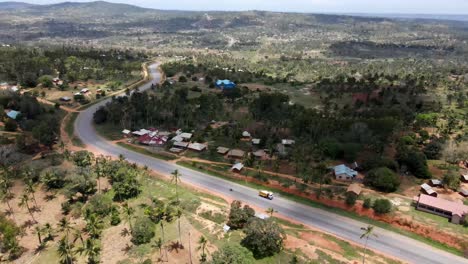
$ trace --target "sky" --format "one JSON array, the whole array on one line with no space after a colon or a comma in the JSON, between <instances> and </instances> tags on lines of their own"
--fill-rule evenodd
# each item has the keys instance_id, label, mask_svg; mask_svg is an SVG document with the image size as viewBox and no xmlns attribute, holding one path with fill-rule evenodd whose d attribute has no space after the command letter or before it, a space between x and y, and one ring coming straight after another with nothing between
<instances>
[{"instance_id":1,"label":"sky","mask_svg":"<svg viewBox=\"0 0 468 264\"><path fill-rule=\"evenodd\" d=\"M296 12L325 13L382 13L423 14L468 14L468 0L236 0L232 1L220 0L116 0L109 0L107 1L131 4L149 8L179 10L197 10L201 11L216 10L230 11L237 10L260 10L273 11ZM25 0L23 1L38 4L44 4L57 3L66 1L83 2L90 2L87 0Z\"/></svg>"}]
</instances>

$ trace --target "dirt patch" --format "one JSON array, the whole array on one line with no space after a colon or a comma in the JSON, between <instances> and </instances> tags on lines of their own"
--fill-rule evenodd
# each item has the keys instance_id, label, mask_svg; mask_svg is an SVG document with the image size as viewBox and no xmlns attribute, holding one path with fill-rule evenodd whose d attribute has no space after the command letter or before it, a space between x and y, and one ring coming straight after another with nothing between
<instances>
[{"instance_id":1,"label":"dirt patch","mask_svg":"<svg viewBox=\"0 0 468 264\"><path fill-rule=\"evenodd\" d=\"M128 258L127 251L132 246L131 240L131 236L132 235L128 234L129 226L126 224L122 224L115 226L113 226L103 231L102 236L101 242L102 248L101 255L101 259L106 261L104 263L113 264Z\"/></svg>"},{"instance_id":2,"label":"dirt patch","mask_svg":"<svg viewBox=\"0 0 468 264\"><path fill-rule=\"evenodd\" d=\"M336 252L342 253L343 249L336 243L332 241L325 239L322 235L317 233L304 232L300 234L301 239L303 239L310 242L319 247L326 248Z\"/></svg>"}]
</instances>

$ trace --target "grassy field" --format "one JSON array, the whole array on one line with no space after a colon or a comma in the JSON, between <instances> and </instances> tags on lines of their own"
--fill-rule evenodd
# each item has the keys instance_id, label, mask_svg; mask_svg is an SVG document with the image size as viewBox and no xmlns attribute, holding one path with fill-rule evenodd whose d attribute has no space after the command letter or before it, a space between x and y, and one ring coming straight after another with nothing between
<instances>
[{"instance_id":1,"label":"grassy field","mask_svg":"<svg viewBox=\"0 0 468 264\"><path fill-rule=\"evenodd\" d=\"M69 115L68 119L66 121L65 127L65 131L72 142L75 146L83 147L84 145L80 138L77 137L74 133L74 124L79 113L77 112L71 112Z\"/></svg>"},{"instance_id":2,"label":"grassy field","mask_svg":"<svg viewBox=\"0 0 468 264\"><path fill-rule=\"evenodd\" d=\"M274 189L263 186L258 184L235 179L230 178L218 173L204 169L199 166L194 166L190 163L181 161L176 164L195 170L238 183L254 189L265 189L280 194L281 196L290 200L321 209L347 217L389 230L425 243L431 246L438 248L456 255L462 256L463 254L460 250L453 248L441 243L424 237L408 231L397 228L389 224L361 216L353 212L345 211L338 208L331 207L314 201Z\"/></svg>"}]
</instances>

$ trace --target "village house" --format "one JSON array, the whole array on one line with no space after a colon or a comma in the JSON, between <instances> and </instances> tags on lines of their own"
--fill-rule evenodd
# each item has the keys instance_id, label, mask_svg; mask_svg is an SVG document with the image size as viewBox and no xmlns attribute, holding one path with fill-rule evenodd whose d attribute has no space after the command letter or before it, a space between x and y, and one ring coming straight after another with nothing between
<instances>
[{"instance_id":1,"label":"village house","mask_svg":"<svg viewBox=\"0 0 468 264\"><path fill-rule=\"evenodd\" d=\"M237 149L233 149L228 152L228 158L239 159L243 159L245 154L245 152L241 150Z\"/></svg>"},{"instance_id":2,"label":"village house","mask_svg":"<svg viewBox=\"0 0 468 264\"><path fill-rule=\"evenodd\" d=\"M441 216L450 219L451 222L455 224L460 224L463 219L467 216L468 212L468 207L462 203L455 202L439 198L423 194L422 193L419 197L417 196L413 198L417 210L423 211Z\"/></svg>"},{"instance_id":3,"label":"village house","mask_svg":"<svg viewBox=\"0 0 468 264\"><path fill-rule=\"evenodd\" d=\"M231 169L231 171L239 173L240 172L241 172L244 167L245 166L241 163L237 163L233 165Z\"/></svg>"},{"instance_id":4,"label":"village house","mask_svg":"<svg viewBox=\"0 0 468 264\"><path fill-rule=\"evenodd\" d=\"M188 147L189 143L187 142L177 142L177 141L173 143L173 147L184 149L186 149Z\"/></svg>"},{"instance_id":5,"label":"village house","mask_svg":"<svg viewBox=\"0 0 468 264\"><path fill-rule=\"evenodd\" d=\"M62 98L61 96L59 100L63 102L70 102L71 100L71 98L67 96L63 96Z\"/></svg>"},{"instance_id":6,"label":"village house","mask_svg":"<svg viewBox=\"0 0 468 264\"><path fill-rule=\"evenodd\" d=\"M255 138L253 138L251 142L252 142L253 145L259 145L261 143L261 139Z\"/></svg>"},{"instance_id":7,"label":"village house","mask_svg":"<svg viewBox=\"0 0 468 264\"><path fill-rule=\"evenodd\" d=\"M468 173L464 173L466 174L462 174L461 177L461 181L465 183L468 183Z\"/></svg>"},{"instance_id":8,"label":"village house","mask_svg":"<svg viewBox=\"0 0 468 264\"><path fill-rule=\"evenodd\" d=\"M188 149L200 152L205 150L206 148L207 150L207 146L205 144L197 143L191 143L188 145Z\"/></svg>"},{"instance_id":9,"label":"village house","mask_svg":"<svg viewBox=\"0 0 468 264\"><path fill-rule=\"evenodd\" d=\"M131 135L131 131L127 129L123 129L125 130L122 130L122 134L126 137L130 136Z\"/></svg>"},{"instance_id":10,"label":"village house","mask_svg":"<svg viewBox=\"0 0 468 264\"><path fill-rule=\"evenodd\" d=\"M217 153L218 153L222 155L226 155L228 153L229 149L230 148L227 148L219 146L217 149Z\"/></svg>"},{"instance_id":11,"label":"village house","mask_svg":"<svg viewBox=\"0 0 468 264\"><path fill-rule=\"evenodd\" d=\"M358 172L350 168L343 164L339 165L338 165L333 168L335 176L337 180L353 180L358 174Z\"/></svg>"},{"instance_id":12,"label":"village house","mask_svg":"<svg viewBox=\"0 0 468 264\"><path fill-rule=\"evenodd\" d=\"M90 89L85 88L81 89L80 93L83 94L85 94L89 92L89 90Z\"/></svg>"},{"instance_id":13,"label":"village house","mask_svg":"<svg viewBox=\"0 0 468 264\"><path fill-rule=\"evenodd\" d=\"M434 191L431 186L425 183L420 186L421 187L421 191L427 195L431 196L436 197L438 196L437 192Z\"/></svg>"},{"instance_id":14,"label":"village house","mask_svg":"<svg viewBox=\"0 0 468 264\"><path fill-rule=\"evenodd\" d=\"M13 110L9 110L6 114L8 117L14 120L17 120L18 116L20 116L21 113L18 111Z\"/></svg>"},{"instance_id":15,"label":"village house","mask_svg":"<svg viewBox=\"0 0 468 264\"><path fill-rule=\"evenodd\" d=\"M461 189L459 193L464 197L468 197L468 189Z\"/></svg>"},{"instance_id":16,"label":"village house","mask_svg":"<svg viewBox=\"0 0 468 264\"><path fill-rule=\"evenodd\" d=\"M258 150L252 153L253 156L258 159L265 159L267 155L266 154L265 150L261 149L262 150Z\"/></svg>"},{"instance_id":17,"label":"village house","mask_svg":"<svg viewBox=\"0 0 468 264\"><path fill-rule=\"evenodd\" d=\"M251 136L251 134L247 131L243 131L242 133L242 137L245 138L250 138Z\"/></svg>"},{"instance_id":18,"label":"village house","mask_svg":"<svg viewBox=\"0 0 468 264\"><path fill-rule=\"evenodd\" d=\"M295 140L287 139L282 139L281 144L285 146L290 146L295 144Z\"/></svg>"},{"instance_id":19,"label":"village house","mask_svg":"<svg viewBox=\"0 0 468 264\"><path fill-rule=\"evenodd\" d=\"M233 82L229 80L217 80L216 83L216 87L222 89L232 89L236 87L236 84Z\"/></svg>"},{"instance_id":20,"label":"village house","mask_svg":"<svg viewBox=\"0 0 468 264\"><path fill-rule=\"evenodd\" d=\"M350 185L349 185L346 192L349 193L351 193L357 196L361 195L362 189L358 184L354 183Z\"/></svg>"},{"instance_id":21,"label":"village house","mask_svg":"<svg viewBox=\"0 0 468 264\"><path fill-rule=\"evenodd\" d=\"M433 179L429 181L429 184L433 187L441 187L443 183L442 182L441 180L437 179Z\"/></svg>"}]
</instances>

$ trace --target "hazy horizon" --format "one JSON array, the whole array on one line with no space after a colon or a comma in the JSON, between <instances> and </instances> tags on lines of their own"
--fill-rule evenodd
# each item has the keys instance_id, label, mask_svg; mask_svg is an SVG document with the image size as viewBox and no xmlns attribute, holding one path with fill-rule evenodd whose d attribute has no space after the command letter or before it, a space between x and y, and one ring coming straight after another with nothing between
<instances>
[{"instance_id":1,"label":"hazy horizon","mask_svg":"<svg viewBox=\"0 0 468 264\"><path fill-rule=\"evenodd\" d=\"M108 2L129 4L147 8L170 10L205 11L236 11L257 10L287 12L316 13L364 14L396 14L435 15L468 15L468 1L462 0L448 0L444 1L436 0L383 0L379 1L371 0L291 0L282 0L271 1L265 0L241 0L225 2L210 0L200 0L196 1L184 0L163 1L164 0L113 0ZM53 4L66 2L62 0L41 0L27 1L15 1L36 4ZM70 2L94 2L89 0L75 0ZM0 2L13 2L11 1L4 1L0 0Z\"/></svg>"}]
</instances>

